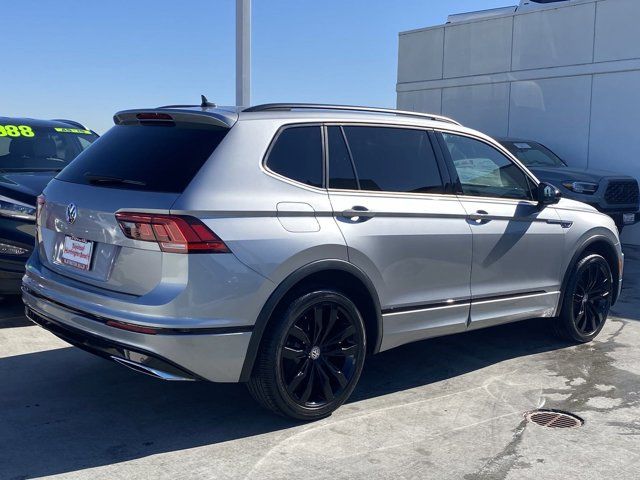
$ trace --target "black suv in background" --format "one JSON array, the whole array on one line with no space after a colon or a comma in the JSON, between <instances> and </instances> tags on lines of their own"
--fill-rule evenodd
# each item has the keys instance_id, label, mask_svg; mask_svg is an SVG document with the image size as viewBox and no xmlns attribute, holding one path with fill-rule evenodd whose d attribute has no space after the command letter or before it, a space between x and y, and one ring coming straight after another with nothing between
<instances>
[{"instance_id":1,"label":"black suv in background","mask_svg":"<svg viewBox=\"0 0 640 480\"><path fill-rule=\"evenodd\" d=\"M571 168L551 150L538 142L512 138L499 138L497 140L531 170L539 180L552 184L558 188L564 197L580 201L590 205L613 218L620 231L626 226L634 224L640 221L639 206L639 188L637 180L632 177L603 170Z\"/></svg>"},{"instance_id":2,"label":"black suv in background","mask_svg":"<svg viewBox=\"0 0 640 480\"><path fill-rule=\"evenodd\" d=\"M51 179L81 152L90 146L99 136L79 123L68 120L52 120L52 121L5 117L0 117L0 295L19 293L25 263L32 251L34 243L35 219L37 197Z\"/></svg>"}]
</instances>

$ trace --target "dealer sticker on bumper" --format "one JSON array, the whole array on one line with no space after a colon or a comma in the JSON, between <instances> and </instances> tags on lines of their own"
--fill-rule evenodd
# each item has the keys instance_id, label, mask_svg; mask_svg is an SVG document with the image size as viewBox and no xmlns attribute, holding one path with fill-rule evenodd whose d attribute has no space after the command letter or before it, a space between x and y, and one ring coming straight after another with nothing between
<instances>
[{"instance_id":1,"label":"dealer sticker on bumper","mask_svg":"<svg viewBox=\"0 0 640 480\"><path fill-rule=\"evenodd\" d=\"M635 223L635 219L636 215L635 213L624 213L623 216L623 223L626 224L631 224Z\"/></svg>"},{"instance_id":2,"label":"dealer sticker on bumper","mask_svg":"<svg viewBox=\"0 0 640 480\"><path fill-rule=\"evenodd\" d=\"M62 263L83 270L88 270L90 269L93 246L93 242L67 235L64 239L64 243L61 258Z\"/></svg>"}]
</instances>

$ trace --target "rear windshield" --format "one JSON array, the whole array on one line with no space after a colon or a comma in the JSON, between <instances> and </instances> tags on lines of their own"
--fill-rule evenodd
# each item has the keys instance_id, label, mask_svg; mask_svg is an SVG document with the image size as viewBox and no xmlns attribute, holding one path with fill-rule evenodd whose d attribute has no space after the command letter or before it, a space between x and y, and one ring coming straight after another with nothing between
<instances>
[{"instance_id":1,"label":"rear windshield","mask_svg":"<svg viewBox=\"0 0 640 480\"><path fill-rule=\"evenodd\" d=\"M56 178L63 181L109 187L161 192L182 193L186 187L223 139L228 129L198 124L151 125L130 125L113 127L94 144L92 148L80 155Z\"/></svg>"},{"instance_id":2,"label":"rear windshield","mask_svg":"<svg viewBox=\"0 0 640 480\"><path fill-rule=\"evenodd\" d=\"M34 126L20 121L14 122L4 120L0 122L0 172L17 171L60 171L72 160L95 141L98 137L91 131L79 128L47 127Z\"/></svg>"}]
</instances>

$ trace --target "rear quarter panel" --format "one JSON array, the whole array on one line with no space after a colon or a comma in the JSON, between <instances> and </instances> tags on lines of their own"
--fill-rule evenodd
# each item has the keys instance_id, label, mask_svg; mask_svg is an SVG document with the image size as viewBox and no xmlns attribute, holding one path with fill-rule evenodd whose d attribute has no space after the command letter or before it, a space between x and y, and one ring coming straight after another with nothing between
<instances>
[{"instance_id":1,"label":"rear quarter panel","mask_svg":"<svg viewBox=\"0 0 640 480\"><path fill-rule=\"evenodd\" d=\"M262 166L263 159L273 138L283 123L272 118L238 121L210 159L171 209L172 213L198 216L222 239L241 262L273 282L274 288L295 270L309 263L322 259L348 260L346 245L333 216L327 191L302 185L266 171Z\"/></svg>"}]
</instances>

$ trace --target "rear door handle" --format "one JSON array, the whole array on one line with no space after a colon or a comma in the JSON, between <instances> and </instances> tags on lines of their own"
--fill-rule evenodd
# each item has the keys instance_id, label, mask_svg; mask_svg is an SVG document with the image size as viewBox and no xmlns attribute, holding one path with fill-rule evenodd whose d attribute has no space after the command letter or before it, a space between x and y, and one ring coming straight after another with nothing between
<instances>
[{"instance_id":1,"label":"rear door handle","mask_svg":"<svg viewBox=\"0 0 640 480\"><path fill-rule=\"evenodd\" d=\"M354 206L349 209L343 211L340 216L349 220L356 223L366 221L370 219L374 216L374 213L370 211L364 206Z\"/></svg>"}]
</instances>

